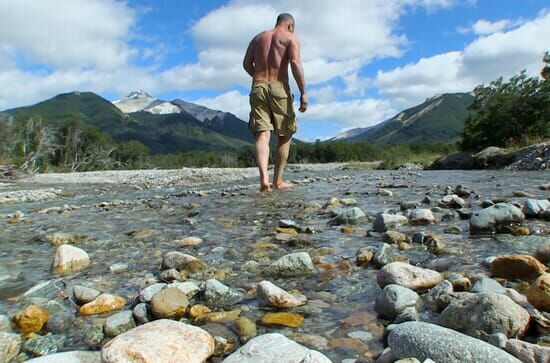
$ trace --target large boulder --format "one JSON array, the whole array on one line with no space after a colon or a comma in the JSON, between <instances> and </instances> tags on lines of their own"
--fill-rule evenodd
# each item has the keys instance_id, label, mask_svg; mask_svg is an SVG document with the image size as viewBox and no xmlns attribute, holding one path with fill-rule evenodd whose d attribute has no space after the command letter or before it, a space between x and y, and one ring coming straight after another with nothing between
<instances>
[{"instance_id":1,"label":"large boulder","mask_svg":"<svg viewBox=\"0 0 550 363\"><path fill-rule=\"evenodd\" d=\"M392 355L394 359L407 358L413 357L423 361L430 359L436 362L455 363L520 363L520 360L500 349L488 343L437 325L421 322L406 322L401 324L388 326L389 331L388 342Z\"/></svg>"},{"instance_id":2,"label":"large boulder","mask_svg":"<svg viewBox=\"0 0 550 363\"><path fill-rule=\"evenodd\" d=\"M451 154L444 156L434 162L430 167L430 169L437 170L471 170L473 167L473 157L472 153L468 152L456 152Z\"/></svg>"},{"instance_id":3,"label":"large boulder","mask_svg":"<svg viewBox=\"0 0 550 363\"><path fill-rule=\"evenodd\" d=\"M528 328L530 319L529 313L506 295L488 293L490 294L473 294L467 295L463 298L452 301L443 311L439 317L439 323L442 325L480 339L487 340L491 334L497 333L501 333L509 337L522 337Z\"/></svg>"},{"instance_id":4,"label":"large boulder","mask_svg":"<svg viewBox=\"0 0 550 363\"><path fill-rule=\"evenodd\" d=\"M439 272L414 266L403 262L393 262L386 265L378 272L377 281L380 287L383 288L387 285L392 284L400 285L416 291L423 291L431 288L443 280L443 276Z\"/></svg>"},{"instance_id":5,"label":"large boulder","mask_svg":"<svg viewBox=\"0 0 550 363\"><path fill-rule=\"evenodd\" d=\"M391 284L384 287L382 291L378 296L375 301L374 309L380 316L389 320L393 320L407 308L411 307L416 308L420 298L416 292L408 288L393 284Z\"/></svg>"},{"instance_id":6,"label":"large boulder","mask_svg":"<svg viewBox=\"0 0 550 363\"><path fill-rule=\"evenodd\" d=\"M511 279L520 279L531 280L535 279L546 271L546 266L544 265L535 258L529 255L503 255L495 258L491 263L491 273L493 277L497 277Z\"/></svg>"},{"instance_id":7,"label":"large boulder","mask_svg":"<svg viewBox=\"0 0 550 363\"><path fill-rule=\"evenodd\" d=\"M510 164L514 159L513 155L505 149L497 147L492 146L484 149L479 152L473 156L473 163L475 169L497 169L502 168Z\"/></svg>"},{"instance_id":8,"label":"large boulder","mask_svg":"<svg viewBox=\"0 0 550 363\"><path fill-rule=\"evenodd\" d=\"M310 256L307 252L298 252L285 255L268 266L267 272L274 275L286 277L291 277L307 275L316 271Z\"/></svg>"},{"instance_id":9,"label":"large boulder","mask_svg":"<svg viewBox=\"0 0 550 363\"><path fill-rule=\"evenodd\" d=\"M545 273L532 283L527 292L527 297L529 302L536 307L541 310L548 312L550 312L550 273Z\"/></svg>"},{"instance_id":10,"label":"large boulder","mask_svg":"<svg viewBox=\"0 0 550 363\"><path fill-rule=\"evenodd\" d=\"M283 335L278 333L271 333L255 337L224 360L223 363L291 363L299 362L302 363L332 363L329 359L322 354L314 350L311 350L287 338Z\"/></svg>"},{"instance_id":11,"label":"large boulder","mask_svg":"<svg viewBox=\"0 0 550 363\"><path fill-rule=\"evenodd\" d=\"M104 363L136 362L157 363L181 362L192 363L202 363L214 353L215 343L210 334L200 328L180 322L165 319L161 319L137 327L117 336L106 344L102 350L102 358Z\"/></svg>"},{"instance_id":12,"label":"large boulder","mask_svg":"<svg viewBox=\"0 0 550 363\"><path fill-rule=\"evenodd\" d=\"M257 289L257 295L260 300L266 305L275 307L280 308L289 308L299 306L304 304L307 302L307 298L302 295L294 295L287 292L281 288L270 282L264 280L258 284Z\"/></svg>"},{"instance_id":13,"label":"large boulder","mask_svg":"<svg viewBox=\"0 0 550 363\"><path fill-rule=\"evenodd\" d=\"M492 233L497 231L501 227L506 226L512 223L519 223L523 221L525 217L522 211L514 205L506 203L499 203L474 213L470 219L470 233L475 234Z\"/></svg>"}]
</instances>

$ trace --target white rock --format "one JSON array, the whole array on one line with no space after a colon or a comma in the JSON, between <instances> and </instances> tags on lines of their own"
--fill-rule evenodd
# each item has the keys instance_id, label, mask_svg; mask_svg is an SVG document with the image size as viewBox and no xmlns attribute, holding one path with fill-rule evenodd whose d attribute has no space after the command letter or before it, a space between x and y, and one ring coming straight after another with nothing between
<instances>
[{"instance_id":1,"label":"white rock","mask_svg":"<svg viewBox=\"0 0 550 363\"><path fill-rule=\"evenodd\" d=\"M101 353L98 351L71 351L67 352L52 354L32 359L27 361L29 363L101 363Z\"/></svg>"},{"instance_id":2,"label":"white rock","mask_svg":"<svg viewBox=\"0 0 550 363\"><path fill-rule=\"evenodd\" d=\"M283 289L268 281L264 280L258 284L257 289L257 295L259 299L263 301L266 305L281 308L287 308L299 306L305 304L307 300L306 296L300 295L293 295L287 292Z\"/></svg>"},{"instance_id":3,"label":"white rock","mask_svg":"<svg viewBox=\"0 0 550 363\"><path fill-rule=\"evenodd\" d=\"M65 273L78 271L83 269L90 265L90 260L88 254L83 250L77 247L70 245L62 245L58 247L52 265L52 273Z\"/></svg>"},{"instance_id":4,"label":"white rock","mask_svg":"<svg viewBox=\"0 0 550 363\"><path fill-rule=\"evenodd\" d=\"M222 363L294 363L298 362L303 363L332 363L327 357L317 351L311 350L293 341L278 333L269 333L253 338L248 343L226 358Z\"/></svg>"},{"instance_id":5,"label":"white rock","mask_svg":"<svg viewBox=\"0 0 550 363\"><path fill-rule=\"evenodd\" d=\"M102 350L102 358L104 363L141 362L152 363L176 363L180 362L193 363L202 363L213 354L215 346L214 341L208 332L198 327L175 321L165 319L161 319L139 326L116 337L105 345Z\"/></svg>"}]
</instances>

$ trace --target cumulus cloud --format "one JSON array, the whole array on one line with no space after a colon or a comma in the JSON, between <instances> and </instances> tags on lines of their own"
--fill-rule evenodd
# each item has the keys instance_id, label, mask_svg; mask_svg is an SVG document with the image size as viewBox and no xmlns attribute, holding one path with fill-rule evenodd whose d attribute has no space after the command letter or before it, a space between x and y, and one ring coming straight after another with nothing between
<instances>
[{"instance_id":1,"label":"cumulus cloud","mask_svg":"<svg viewBox=\"0 0 550 363\"><path fill-rule=\"evenodd\" d=\"M245 95L236 90L224 93L212 98L201 98L191 101L197 104L202 105L215 110L221 110L225 112L230 112L232 113L241 119L248 121L250 109L248 95Z\"/></svg>"},{"instance_id":2,"label":"cumulus cloud","mask_svg":"<svg viewBox=\"0 0 550 363\"><path fill-rule=\"evenodd\" d=\"M402 106L411 106L435 94L445 92L468 92L481 83L487 83L501 76L507 78L523 69L527 70L529 75L538 75L542 66L541 60L544 52L550 48L550 38L540 36L540 34L550 34L550 12L541 12L539 16L531 21L524 22L520 27L504 32L499 32L486 36L480 36L470 43L464 49L437 55L388 71L379 71L373 83L381 94L392 97Z\"/></svg>"}]
</instances>

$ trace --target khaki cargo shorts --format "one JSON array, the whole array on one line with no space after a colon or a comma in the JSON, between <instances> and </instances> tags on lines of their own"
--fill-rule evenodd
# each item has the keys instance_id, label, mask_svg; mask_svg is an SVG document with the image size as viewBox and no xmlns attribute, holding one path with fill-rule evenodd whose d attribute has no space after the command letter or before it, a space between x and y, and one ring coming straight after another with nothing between
<instances>
[{"instance_id":1,"label":"khaki cargo shorts","mask_svg":"<svg viewBox=\"0 0 550 363\"><path fill-rule=\"evenodd\" d=\"M293 107L293 96L288 85L286 85L279 81L255 81L252 86L250 97L250 103L251 109L249 123L249 128L254 135L258 132L263 131L273 131L280 136L292 136L297 130L297 122L295 113Z\"/></svg>"}]
</instances>

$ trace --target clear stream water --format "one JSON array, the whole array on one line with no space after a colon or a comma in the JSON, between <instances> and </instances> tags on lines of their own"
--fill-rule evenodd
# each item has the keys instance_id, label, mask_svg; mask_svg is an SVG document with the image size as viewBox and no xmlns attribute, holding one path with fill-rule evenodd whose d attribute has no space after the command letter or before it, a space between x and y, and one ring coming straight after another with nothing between
<instances>
[{"instance_id":1,"label":"clear stream water","mask_svg":"<svg viewBox=\"0 0 550 363\"><path fill-rule=\"evenodd\" d=\"M129 298L129 308L147 279L160 274L160 265L164 252L178 250L199 257L210 266L226 272L225 284L233 288L249 289L255 283L267 279L288 290L297 289L313 301L300 311L305 312L305 323L297 329L258 326L259 332L306 333L326 338L329 344L321 351L334 361L367 356L382 349L381 336L385 322L377 319L373 308L374 300L380 290L376 283L377 269L355 267L355 255L358 248L381 243L380 237L367 237L374 215L385 210L398 211L401 201L420 201L428 195L433 202L425 207L436 208L447 186L465 185L477 195L467 200L475 212L481 200L498 198L522 202L524 198L514 197L513 192L526 191L538 199L550 198L550 191L538 190L540 185L550 182L550 172L470 171L433 171L411 172L355 170L289 172L289 178L303 182L297 189L262 195L257 191L256 180L201 186L200 190L211 190L202 196L177 188L166 188L141 190L123 185L36 185L20 183L5 186L0 191L55 187L63 189L65 197L44 202L0 205L0 216L22 211L28 223L7 224L4 220L0 225L0 312L14 314L25 304L16 297L37 283L60 277L51 274L50 267L56 249L44 238L55 231L84 236L78 246L88 252L92 265L83 271L62 277L66 285L85 284ZM468 221L455 218L430 226L403 226L396 229L411 237L416 230L440 233L446 246L440 256L431 255L421 246L411 245L410 249L394 253L422 266L437 258L450 260L447 270L470 274L487 273L480 263L485 257L506 253L533 253L539 244L550 239L550 222L527 220L524 224L538 234L531 236L498 235L493 237L469 237ZM282 279L264 275L264 268L245 270L240 267L248 261L255 260L263 266L284 254L306 250L313 256L322 255L327 265L317 273L304 277ZM369 216L369 221L355 227L354 233L342 233L339 227L328 225L329 215L312 207L315 202L324 205L331 197L356 199L357 205ZM302 226L314 228L315 234L299 234L293 242L282 241L275 231L281 219L292 219ZM80 317L66 344L68 349L83 348L81 328L98 321L93 317ZM252 296L241 303L242 315L257 320L266 310ZM187 236L199 236L205 242L197 247L180 248L173 241ZM75 204L81 208L64 212L37 213L41 209ZM112 274L108 268L115 263L127 263L129 268L127 272ZM447 234L442 230L452 225L461 228L461 234ZM380 187L393 191L392 197L376 195ZM70 306L61 297L50 294L46 297ZM362 332L362 340L351 338L348 333ZM434 214L439 220L448 210L436 210ZM131 232L150 230L140 237ZM115 201L128 202L112 206ZM112 205L100 208L102 202ZM222 194L221 189L233 190Z\"/></svg>"}]
</instances>

